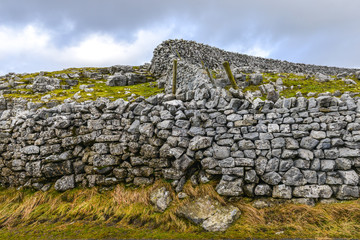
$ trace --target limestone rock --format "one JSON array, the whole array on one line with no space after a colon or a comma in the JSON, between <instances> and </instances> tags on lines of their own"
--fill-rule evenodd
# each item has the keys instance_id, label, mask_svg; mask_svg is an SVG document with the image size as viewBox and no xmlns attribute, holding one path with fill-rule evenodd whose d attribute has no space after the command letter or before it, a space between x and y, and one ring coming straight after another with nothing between
<instances>
[{"instance_id":1,"label":"limestone rock","mask_svg":"<svg viewBox=\"0 0 360 240\"><path fill-rule=\"evenodd\" d=\"M326 185L304 185L306 186L301 186L295 187L293 192L293 196L297 197L310 198L329 198L332 196L333 192L330 186Z\"/></svg>"},{"instance_id":2,"label":"limestone rock","mask_svg":"<svg viewBox=\"0 0 360 240\"><path fill-rule=\"evenodd\" d=\"M304 137L301 141L300 146L306 149L307 149L311 150L315 148L319 142L319 141L311 137Z\"/></svg>"},{"instance_id":3,"label":"limestone rock","mask_svg":"<svg viewBox=\"0 0 360 240\"><path fill-rule=\"evenodd\" d=\"M45 92L50 91L61 88L60 84L60 80L55 78L46 77L42 76L39 76L35 78L33 83L32 88L34 92Z\"/></svg>"},{"instance_id":4,"label":"limestone rock","mask_svg":"<svg viewBox=\"0 0 360 240\"><path fill-rule=\"evenodd\" d=\"M117 75L110 76L107 81L106 84L108 86L126 86L128 84L127 79L128 78L124 75L120 74L115 74Z\"/></svg>"},{"instance_id":5,"label":"limestone rock","mask_svg":"<svg viewBox=\"0 0 360 240\"><path fill-rule=\"evenodd\" d=\"M315 199L311 198L295 198L290 201L293 202L295 204L299 204L306 205L314 207L315 205Z\"/></svg>"},{"instance_id":6,"label":"limestone rock","mask_svg":"<svg viewBox=\"0 0 360 240\"><path fill-rule=\"evenodd\" d=\"M66 162L50 163L46 164L42 166L41 170L45 177L54 178L52 177L57 177L65 175L68 175L73 173L73 170L72 165L70 161L64 161Z\"/></svg>"},{"instance_id":7,"label":"limestone rock","mask_svg":"<svg viewBox=\"0 0 360 240\"><path fill-rule=\"evenodd\" d=\"M208 137L200 136L196 136L192 139L191 140L189 144L189 148L193 151L196 151L202 149L210 147L212 143L212 138Z\"/></svg>"},{"instance_id":8,"label":"limestone rock","mask_svg":"<svg viewBox=\"0 0 360 240\"><path fill-rule=\"evenodd\" d=\"M257 196L271 196L272 191L270 186L266 184L260 184L255 187L254 194Z\"/></svg>"},{"instance_id":9,"label":"limestone rock","mask_svg":"<svg viewBox=\"0 0 360 240\"><path fill-rule=\"evenodd\" d=\"M150 200L151 202L154 206L156 210L160 212L164 212L167 208L172 200L169 190L168 192L165 187L161 187L151 192L150 196Z\"/></svg>"},{"instance_id":10,"label":"limestone rock","mask_svg":"<svg viewBox=\"0 0 360 240\"><path fill-rule=\"evenodd\" d=\"M294 167L292 167L283 175L283 179L282 180L285 185L294 186L298 186L306 184L306 180L304 177L304 176L298 168Z\"/></svg>"},{"instance_id":11,"label":"limestone rock","mask_svg":"<svg viewBox=\"0 0 360 240\"><path fill-rule=\"evenodd\" d=\"M240 210L232 205L223 206L217 201L212 199L208 196L207 196L196 199L188 204L181 206L177 211L178 215L187 219L195 223L200 225L207 231L213 231L211 232L220 231L225 231L235 220L239 218L240 214Z\"/></svg>"},{"instance_id":12,"label":"limestone rock","mask_svg":"<svg viewBox=\"0 0 360 240\"><path fill-rule=\"evenodd\" d=\"M347 200L359 198L359 187L357 186L355 186L341 185L337 193L336 198L340 199L341 200Z\"/></svg>"},{"instance_id":13,"label":"limestone rock","mask_svg":"<svg viewBox=\"0 0 360 240\"><path fill-rule=\"evenodd\" d=\"M243 180L240 178L230 182L222 180L221 180L219 184L217 185L216 190L220 195L229 196L239 196L243 194L243 187L242 189L243 184Z\"/></svg>"},{"instance_id":14,"label":"limestone rock","mask_svg":"<svg viewBox=\"0 0 360 240\"><path fill-rule=\"evenodd\" d=\"M265 174L260 178L266 183L272 185L276 185L280 182L282 178L281 177L278 173L274 172L270 172Z\"/></svg>"},{"instance_id":15,"label":"limestone rock","mask_svg":"<svg viewBox=\"0 0 360 240\"><path fill-rule=\"evenodd\" d=\"M38 154L40 152L40 148L37 146L32 145L28 146L27 145L24 149L23 147L23 153L26 154L30 155L33 154Z\"/></svg>"},{"instance_id":16,"label":"limestone rock","mask_svg":"<svg viewBox=\"0 0 360 240\"><path fill-rule=\"evenodd\" d=\"M250 83L253 85L258 85L263 81L263 77L262 74L251 74L250 77Z\"/></svg>"},{"instance_id":17,"label":"limestone rock","mask_svg":"<svg viewBox=\"0 0 360 240\"><path fill-rule=\"evenodd\" d=\"M70 175L68 176L64 176L56 181L54 186L56 191L64 191L75 188L75 180L74 175Z\"/></svg>"},{"instance_id":18,"label":"limestone rock","mask_svg":"<svg viewBox=\"0 0 360 240\"><path fill-rule=\"evenodd\" d=\"M359 182L359 176L354 170L350 170L348 171L338 171L342 179L343 179L343 183L347 185L352 185L357 186Z\"/></svg>"},{"instance_id":19,"label":"limestone rock","mask_svg":"<svg viewBox=\"0 0 360 240\"><path fill-rule=\"evenodd\" d=\"M277 185L273 187L272 197L276 198L291 199L292 197L292 190L290 186L287 186L283 184L281 185Z\"/></svg>"}]
</instances>

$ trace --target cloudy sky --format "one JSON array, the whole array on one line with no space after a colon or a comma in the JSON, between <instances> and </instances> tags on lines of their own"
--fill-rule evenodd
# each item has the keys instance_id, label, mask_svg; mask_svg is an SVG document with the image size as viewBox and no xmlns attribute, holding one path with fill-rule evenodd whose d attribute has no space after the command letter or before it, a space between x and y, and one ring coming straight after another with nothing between
<instances>
[{"instance_id":1,"label":"cloudy sky","mask_svg":"<svg viewBox=\"0 0 360 240\"><path fill-rule=\"evenodd\" d=\"M151 60L153 49L164 40L174 38L198 41L227 50L265 57L297 62L325 65L360 68L360 0L354 0L211 0L184 0L180 1L164 0L0 0L0 75L10 72L34 72L44 70L58 70L70 67L97 66L108 66L120 64L138 65Z\"/></svg>"}]
</instances>

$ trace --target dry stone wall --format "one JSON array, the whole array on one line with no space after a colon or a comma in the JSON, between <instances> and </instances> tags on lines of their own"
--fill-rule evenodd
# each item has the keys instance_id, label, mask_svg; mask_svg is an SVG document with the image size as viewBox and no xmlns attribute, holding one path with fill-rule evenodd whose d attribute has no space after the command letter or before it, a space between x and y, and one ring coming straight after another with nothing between
<instances>
[{"instance_id":1,"label":"dry stone wall","mask_svg":"<svg viewBox=\"0 0 360 240\"><path fill-rule=\"evenodd\" d=\"M222 69L222 62L228 61L235 67L240 67L244 69L244 71L255 71L257 70L262 72L271 70L272 71L294 73L300 73L309 74L320 73L328 75L335 75L340 74L351 75L360 69L353 69L333 67L313 65L309 64L295 63L272 59L257 57L226 51L207 45L198 43L193 41L179 40L166 40L154 50L154 54L151 63L151 70L154 74L163 75L166 71L167 66L170 65L173 58L178 58L191 64L199 66L203 64L210 69Z\"/></svg>"},{"instance_id":2,"label":"dry stone wall","mask_svg":"<svg viewBox=\"0 0 360 240\"><path fill-rule=\"evenodd\" d=\"M0 98L0 183L6 187L28 186L45 191L54 184L56 190L64 191L79 186L111 186L121 182L132 183L136 185L150 184L159 178L170 179L175 190L180 193L185 182L190 181L194 184L207 182L212 179L219 182L216 189L219 194L226 196L271 196L275 198L305 198L324 199L329 198L350 199L359 197L360 143L360 100L345 94L340 98L329 97L280 99L275 103L258 99L251 102L243 98L239 92L205 87L176 96L160 94L147 99L139 98L131 103L121 99L111 102L106 98L81 103L71 102L47 109L37 109L33 103L15 102Z\"/></svg>"}]
</instances>

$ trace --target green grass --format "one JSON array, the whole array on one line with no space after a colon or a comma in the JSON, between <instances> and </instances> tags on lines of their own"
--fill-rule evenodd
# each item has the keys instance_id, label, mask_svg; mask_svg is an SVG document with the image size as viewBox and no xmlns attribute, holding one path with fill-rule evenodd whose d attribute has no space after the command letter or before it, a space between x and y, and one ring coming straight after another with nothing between
<instances>
[{"instance_id":1,"label":"green grass","mask_svg":"<svg viewBox=\"0 0 360 240\"><path fill-rule=\"evenodd\" d=\"M163 213L155 212L149 201L149 195L152 190L161 186L165 186L170 189L170 184L164 181L157 181L153 186L134 188L119 185L110 191L102 191L98 188L86 189L75 189L62 193L51 190L45 193L26 190L4 189L0 190L0 239L104 239L125 238L184 239L263 238L267 239L290 238L315 238L319 239L334 238L360 238L360 200L328 204L318 204L314 207L303 205L285 204L263 209L257 209L252 207L250 199L243 198L230 202L240 209L242 213L239 219L225 232L210 233L184 219L177 217L176 211L179 206L186 204L194 197L203 196L207 194L225 204L229 204L227 200L218 195L214 189L216 182L209 183L194 187L187 183L184 190L191 198L183 200L177 199L176 195L171 189L171 195L174 200L169 208Z\"/></svg>"},{"instance_id":2,"label":"green grass","mask_svg":"<svg viewBox=\"0 0 360 240\"><path fill-rule=\"evenodd\" d=\"M101 72L102 68L89 68L70 68L59 71L47 72L43 72L44 76L50 77L54 77L60 74L78 73L80 77L76 79L80 82L75 86L73 86L69 89L58 89L44 93L35 93L30 89L23 88L15 89L16 88L10 89L12 93L4 93L4 97L9 99L20 98L26 99L33 102L45 102L40 99L49 94L52 96L47 101L55 101L61 103L66 99L71 98L77 93L79 92L80 97L79 102L90 100L95 100L100 97L105 97L114 100L121 98L127 100L128 97L132 96L136 98L140 96L148 97L165 91L162 89L158 88L154 77L148 72L143 73L148 79L154 81L146 83L128 86L114 87L106 86L106 79L97 80L84 77L82 73L87 72ZM25 74L19 75L21 84L19 86L23 87L27 84L31 84L34 78L40 74L38 73L33 73L31 74ZM91 85L91 84L95 85L92 92L87 92L80 89L80 85ZM61 81L60 85L62 86L66 85L66 79L58 77ZM134 70L140 70L140 67L136 66L135 65Z\"/></svg>"},{"instance_id":3,"label":"green grass","mask_svg":"<svg viewBox=\"0 0 360 240\"><path fill-rule=\"evenodd\" d=\"M283 79L284 86L290 87L279 94L285 97L294 97L296 94L296 92L301 92L305 97L309 92L320 93L327 92L334 93L335 91L339 91L343 93L347 91L350 92L360 92L360 81L353 79L357 84L355 85L350 85L346 84L341 80L336 80L322 83L318 82L313 78L308 79ZM294 86L294 88L290 89L291 86ZM300 88L296 87L300 84Z\"/></svg>"},{"instance_id":4,"label":"green grass","mask_svg":"<svg viewBox=\"0 0 360 240\"><path fill-rule=\"evenodd\" d=\"M349 78L353 80L357 83L356 85L346 84L341 80L336 78L335 76L331 76L336 80L322 83L315 81L315 77L308 78L305 76L299 76L295 74L291 73L281 73L277 74L271 73L263 73L263 79L264 79L262 84L266 84L272 82L276 82L277 78L282 78L283 84L287 88L280 92L280 96L287 98L295 97L297 92L301 92L304 97L307 97L307 93L314 92L316 97L320 93L328 92L333 93L336 91L340 91L341 94L348 92L356 93L360 92L360 81L353 76ZM254 91L259 90L259 85L252 85L243 89L244 92L250 91Z\"/></svg>"},{"instance_id":5,"label":"green grass","mask_svg":"<svg viewBox=\"0 0 360 240\"><path fill-rule=\"evenodd\" d=\"M31 84L31 80L40 74L37 73L18 75L21 88L17 89L11 89L11 93L4 94L4 98L23 98L35 102L41 102L42 97L49 94L51 95L50 101L62 102L68 98L72 98L78 91L81 98L76 101L95 100L100 97L105 97L114 100L121 98L127 100L132 94L135 98L141 96L148 97L159 93L163 93L164 89L158 89L154 76L147 72L143 73L149 79L154 80L151 82L131 86L117 87L110 87L105 84L106 80L96 80L87 78L82 75L83 72L100 72L103 68L72 68L51 72L44 72L44 76L53 77L59 74L79 73L80 78L78 78L79 84L68 89L59 89L43 93L35 93L30 89L25 88L25 84ZM341 80L337 80L321 83L315 81L315 77L310 77L302 76L291 73L263 73L263 80L262 84L266 84L271 82L275 82L278 78L282 78L285 89L280 92L280 96L287 98L296 96L299 91L305 98L309 92L314 92L316 97L319 93L328 92L333 93L338 90L341 94L347 92L356 93L360 93L360 81L353 76L348 77L358 83L355 85L347 85ZM93 92L86 92L80 89L80 85L88 85L94 83ZM251 91L258 91L260 85L252 85L243 89L244 92ZM216 78L217 72L213 70L210 70L213 78ZM65 79L60 77L61 85L65 85ZM140 67L134 65L133 70L140 70ZM250 81L250 74L247 74L246 81ZM265 94L260 99L266 99ZM141 74L136 71L135 74ZM231 88L228 85L226 89ZM331 76L335 79L337 77Z\"/></svg>"},{"instance_id":6,"label":"green grass","mask_svg":"<svg viewBox=\"0 0 360 240\"><path fill-rule=\"evenodd\" d=\"M133 94L135 94L135 98L141 96L148 97L160 93L164 92L164 89L158 88L156 82L149 82L147 83L128 86L114 87L110 87L105 84L105 81L99 80L94 80L86 79L80 81L78 85L71 87L71 89L58 89L44 93L35 93L30 89L18 89L13 93L8 94L4 94L4 97L12 99L17 98L22 98L36 102L42 102L41 99L44 96L50 94L51 96L50 101L56 101L63 102L65 99L73 97L75 93L80 92L81 97L78 101L80 102L88 100L95 100L100 97L106 97L111 100L115 100L119 98L127 99L129 97ZM84 91L80 89L80 85L88 85L93 84L96 86L92 87L94 91L89 93Z\"/></svg>"}]
</instances>

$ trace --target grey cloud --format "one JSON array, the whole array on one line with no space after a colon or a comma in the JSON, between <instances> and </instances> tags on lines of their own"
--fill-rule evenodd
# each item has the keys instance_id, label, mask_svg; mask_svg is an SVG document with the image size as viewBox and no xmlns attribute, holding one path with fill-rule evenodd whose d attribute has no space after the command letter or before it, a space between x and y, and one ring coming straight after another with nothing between
<instances>
[{"instance_id":1,"label":"grey cloud","mask_svg":"<svg viewBox=\"0 0 360 240\"><path fill-rule=\"evenodd\" d=\"M56 32L56 44L60 46L73 44L83 37L93 32L110 34L118 40L132 41L136 32L140 29L149 29L174 25L174 30L169 36L179 38L190 37L194 40L226 49L236 49L236 45L241 49L251 48L256 44L261 47L271 49L270 57L284 60L316 64L359 67L360 37L358 12L360 8L360 1L354 0L295 0L272 0L245 1L227 0L186 0L180 1L150 0L75 0L50 1L40 0L1 0L0 5L0 23L15 26L22 26L32 22L39 23L46 28ZM74 26L70 31L64 31L67 24Z\"/></svg>"}]
</instances>

